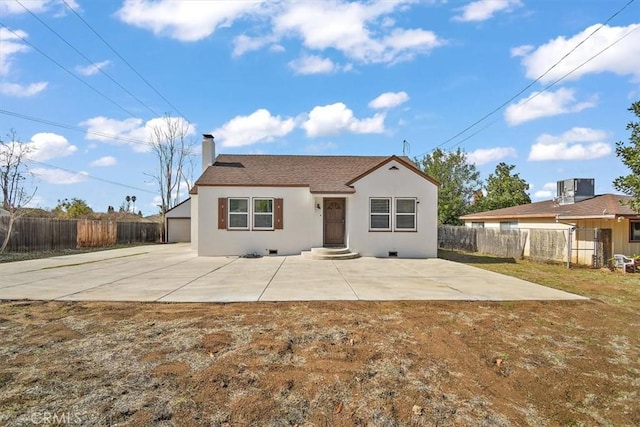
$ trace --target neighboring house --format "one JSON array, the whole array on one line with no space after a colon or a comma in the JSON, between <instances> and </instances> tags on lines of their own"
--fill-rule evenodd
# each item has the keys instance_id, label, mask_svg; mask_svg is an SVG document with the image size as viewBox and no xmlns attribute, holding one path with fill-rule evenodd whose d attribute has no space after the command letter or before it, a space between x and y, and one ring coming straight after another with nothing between
<instances>
[{"instance_id":1,"label":"neighboring house","mask_svg":"<svg viewBox=\"0 0 640 427\"><path fill-rule=\"evenodd\" d=\"M175 206L165 213L165 224L166 242L172 243L179 242L191 242L191 199L189 198Z\"/></svg>"},{"instance_id":2,"label":"neighboring house","mask_svg":"<svg viewBox=\"0 0 640 427\"><path fill-rule=\"evenodd\" d=\"M364 256L428 258L437 256L437 197L438 183L419 170L407 157L356 156L240 155L227 154L216 157L213 137L206 135L203 141L203 172L191 191L191 244L199 255L210 256L257 254L262 255L291 255L322 247L345 247Z\"/></svg>"},{"instance_id":3,"label":"neighboring house","mask_svg":"<svg viewBox=\"0 0 640 427\"><path fill-rule=\"evenodd\" d=\"M2 208L0 208L0 217L5 216L10 216L10 213L6 210Z\"/></svg>"},{"instance_id":4,"label":"neighboring house","mask_svg":"<svg viewBox=\"0 0 640 427\"><path fill-rule=\"evenodd\" d=\"M571 179L558 182L556 199L461 216L467 227L490 228L505 230L529 230L527 241L524 246L524 255L529 257L531 244L535 239L534 232L538 230L538 235L545 230L559 230L564 232L564 239L558 240L546 236L547 242L533 242L537 245L551 245L565 243L564 262L571 255L571 261L591 266L595 257L599 256L605 260L610 259L613 254L640 254L640 216L621 202L628 201L631 197L612 194L594 195L594 179Z\"/></svg>"}]
</instances>

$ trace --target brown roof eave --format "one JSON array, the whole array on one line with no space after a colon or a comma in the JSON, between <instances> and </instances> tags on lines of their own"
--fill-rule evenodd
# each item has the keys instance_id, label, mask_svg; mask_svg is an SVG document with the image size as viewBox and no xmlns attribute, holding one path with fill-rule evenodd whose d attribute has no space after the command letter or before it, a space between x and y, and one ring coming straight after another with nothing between
<instances>
[{"instance_id":1,"label":"brown roof eave","mask_svg":"<svg viewBox=\"0 0 640 427\"><path fill-rule=\"evenodd\" d=\"M528 214L502 215L495 216L485 215L469 214L471 215L460 216L460 219L465 220L485 220L490 219L494 220L505 219L512 219L516 218L518 219L529 218L533 219L540 218L555 218L558 216L555 214L534 214L536 215Z\"/></svg>"}]
</instances>

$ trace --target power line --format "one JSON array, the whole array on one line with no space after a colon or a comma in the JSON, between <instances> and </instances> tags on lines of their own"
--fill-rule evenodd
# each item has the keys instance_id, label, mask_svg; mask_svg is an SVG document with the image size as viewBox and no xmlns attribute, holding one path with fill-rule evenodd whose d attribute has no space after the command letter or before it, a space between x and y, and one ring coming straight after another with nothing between
<instances>
[{"instance_id":1,"label":"power line","mask_svg":"<svg viewBox=\"0 0 640 427\"><path fill-rule=\"evenodd\" d=\"M635 27L607 46L594 55L546 86L540 91L523 101L521 105L523 105L531 101L573 73L621 41L632 33L640 28L640 27ZM497 122L499 118L494 120L484 127L451 146L454 148Z\"/></svg>"},{"instance_id":2,"label":"power line","mask_svg":"<svg viewBox=\"0 0 640 427\"><path fill-rule=\"evenodd\" d=\"M543 73L517 93L511 97L509 99L457 133L443 142L437 145L432 149L418 155L418 157L445 145L457 138L502 109L531 87L545 76L556 67L572 53L602 28L634 2L636 0L629 0L626 4L609 17L603 24L601 24L586 37L577 44L556 62ZM544 92L555 84L574 72L631 33L634 29L592 57L557 80L552 84L544 88L530 99L525 100L524 104ZM477 135L479 131L455 144L454 147L467 140L471 137ZM480 130L485 129L495 122L494 121Z\"/></svg>"},{"instance_id":3,"label":"power line","mask_svg":"<svg viewBox=\"0 0 640 427\"><path fill-rule=\"evenodd\" d=\"M146 79L106 40L65 0L63 1L67 8L97 36L114 54L128 66L130 70L134 72L142 81L160 97L178 114L186 120L189 124L193 124L183 113L164 96Z\"/></svg>"},{"instance_id":4,"label":"power line","mask_svg":"<svg viewBox=\"0 0 640 427\"><path fill-rule=\"evenodd\" d=\"M4 27L18 38L23 42L34 49L70 75L74 78L93 91L132 117L137 118L135 115L100 91L79 77L43 51L28 41L23 37L0 21L0 26Z\"/></svg>"},{"instance_id":5,"label":"power line","mask_svg":"<svg viewBox=\"0 0 640 427\"><path fill-rule=\"evenodd\" d=\"M2 109L0 109L0 114L7 115L26 120L45 124L66 129L110 139L131 143L149 146L151 145L149 143L142 140L134 139L111 134L84 129L79 127L35 117L22 114Z\"/></svg>"},{"instance_id":6,"label":"power line","mask_svg":"<svg viewBox=\"0 0 640 427\"><path fill-rule=\"evenodd\" d=\"M83 176L91 179L114 185L131 189L138 191L152 194L156 195L157 193L153 191L133 186L126 184L97 177L91 175L85 172L81 172L62 167L56 166L43 162L29 159L28 162L39 164L48 167L64 171L70 173ZM39 176L35 172L34 175Z\"/></svg>"},{"instance_id":7,"label":"power line","mask_svg":"<svg viewBox=\"0 0 640 427\"><path fill-rule=\"evenodd\" d=\"M134 94L127 89L98 66L90 59L80 51L61 35L34 13L20 2L20 0L15 0L20 6L44 26L79 55L97 69L101 73L137 101L149 111L156 116L161 116Z\"/></svg>"}]
</instances>

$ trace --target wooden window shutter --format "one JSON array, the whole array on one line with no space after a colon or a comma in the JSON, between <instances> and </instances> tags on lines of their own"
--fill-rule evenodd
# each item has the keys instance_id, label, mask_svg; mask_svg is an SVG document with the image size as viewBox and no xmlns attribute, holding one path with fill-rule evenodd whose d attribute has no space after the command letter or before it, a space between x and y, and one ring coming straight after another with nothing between
<instances>
[{"instance_id":1,"label":"wooden window shutter","mask_svg":"<svg viewBox=\"0 0 640 427\"><path fill-rule=\"evenodd\" d=\"M275 207L274 212L275 220L274 229L278 230L282 230L283 228L283 200L282 198L278 198L276 199L275 200Z\"/></svg>"},{"instance_id":2,"label":"wooden window shutter","mask_svg":"<svg viewBox=\"0 0 640 427\"><path fill-rule=\"evenodd\" d=\"M226 221L227 217L227 198L218 198L218 229L227 229Z\"/></svg>"}]
</instances>

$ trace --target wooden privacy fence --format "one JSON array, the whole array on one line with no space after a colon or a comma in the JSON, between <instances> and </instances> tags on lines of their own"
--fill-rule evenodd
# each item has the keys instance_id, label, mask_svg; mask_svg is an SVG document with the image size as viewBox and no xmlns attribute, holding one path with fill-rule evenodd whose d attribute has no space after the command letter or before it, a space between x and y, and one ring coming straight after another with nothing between
<instances>
[{"instance_id":1,"label":"wooden privacy fence","mask_svg":"<svg viewBox=\"0 0 640 427\"><path fill-rule=\"evenodd\" d=\"M12 235L7 248L8 252L50 251L68 249L95 247L107 247L119 244L144 243L152 243L161 241L161 224L145 222L118 222L111 220L61 219L23 217L16 220L13 225ZM9 217L0 217L0 243L4 240L8 229Z\"/></svg>"},{"instance_id":2,"label":"wooden privacy fence","mask_svg":"<svg viewBox=\"0 0 640 427\"><path fill-rule=\"evenodd\" d=\"M461 250L469 252L478 252L502 257L517 258L522 258L524 254L524 247L529 232L516 230L502 231L497 229L477 228L473 228L462 226L454 226L442 225L438 227L438 247L445 249Z\"/></svg>"}]
</instances>

